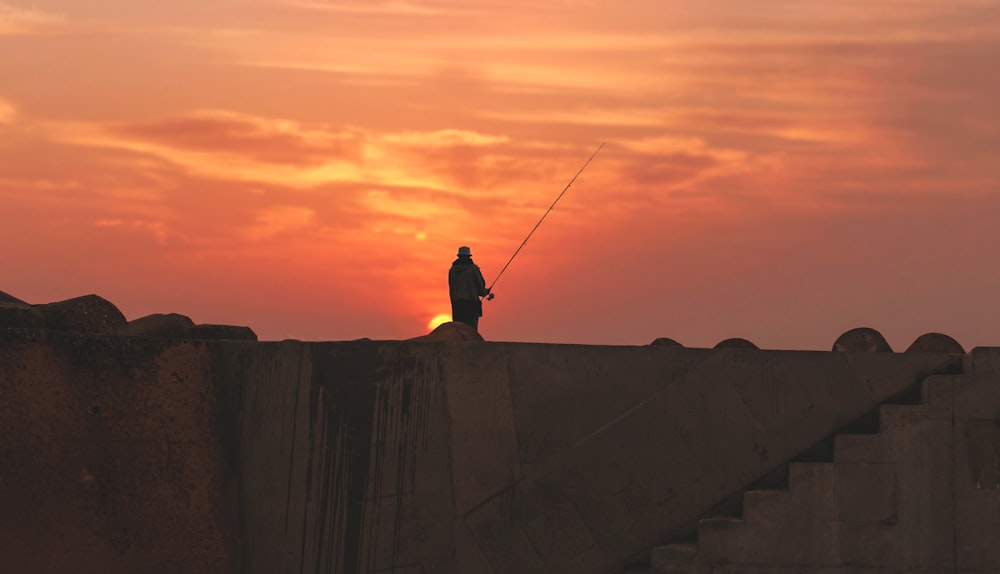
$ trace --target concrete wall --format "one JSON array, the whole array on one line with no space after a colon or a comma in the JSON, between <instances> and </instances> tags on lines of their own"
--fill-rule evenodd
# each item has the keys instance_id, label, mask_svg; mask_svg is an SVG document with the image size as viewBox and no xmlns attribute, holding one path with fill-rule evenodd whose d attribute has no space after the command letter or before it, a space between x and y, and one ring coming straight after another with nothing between
<instances>
[{"instance_id":1,"label":"concrete wall","mask_svg":"<svg viewBox=\"0 0 1000 574\"><path fill-rule=\"evenodd\" d=\"M120 573L233 572L229 534L222 496L223 458L216 428L208 352L205 345L54 332L0 330L0 573Z\"/></svg>"},{"instance_id":2,"label":"concrete wall","mask_svg":"<svg viewBox=\"0 0 1000 574\"><path fill-rule=\"evenodd\" d=\"M601 347L463 342L403 343L363 342L345 343L222 344L214 347L216 380L225 388L231 428L228 442L238 478L243 567L252 572L453 572L458 573L611 572L683 531L708 510L888 398L910 388L930 373L958 371L961 356L926 354L782 352L747 349L704 350L663 347Z\"/></svg>"},{"instance_id":3,"label":"concrete wall","mask_svg":"<svg viewBox=\"0 0 1000 574\"><path fill-rule=\"evenodd\" d=\"M172 342L122 337L62 335L0 330L0 516L15 518L0 522L0 556L10 556L11 571L96 572L525 573L609 573L649 557L650 550L697 526L697 519L819 441L934 373L960 373L962 356L942 354L843 353L521 344L473 342L350 342L338 343ZM981 425L966 431L982 447L969 457L988 457L993 432ZM969 511L973 525L996 520L994 513ZM987 550L971 549L970 554L992 559Z\"/></svg>"},{"instance_id":4,"label":"concrete wall","mask_svg":"<svg viewBox=\"0 0 1000 574\"><path fill-rule=\"evenodd\" d=\"M924 380L920 404L881 406L879 433L836 436L832 461L820 463L792 463L787 490L745 491L741 518L714 518L701 521L697 547L670 546L653 550L653 573L774 574L955 572L996 573L1000 567L1000 433L1000 350L976 349L967 357L965 375L935 375Z\"/></svg>"}]
</instances>

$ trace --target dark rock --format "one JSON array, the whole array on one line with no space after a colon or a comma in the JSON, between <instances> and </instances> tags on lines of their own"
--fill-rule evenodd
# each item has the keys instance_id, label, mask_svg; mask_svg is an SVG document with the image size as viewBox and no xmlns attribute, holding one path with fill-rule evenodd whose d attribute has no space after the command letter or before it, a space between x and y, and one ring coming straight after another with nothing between
<instances>
[{"instance_id":1,"label":"dark rock","mask_svg":"<svg viewBox=\"0 0 1000 574\"><path fill-rule=\"evenodd\" d=\"M731 338L722 341L715 345L715 349L733 348L748 349L760 349L755 344L748 340L741 338Z\"/></svg>"},{"instance_id":2,"label":"dark rock","mask_svg":"<svg viewBox=\"0 0 1000 574\"><path fill-rule=\"evenodd\" d=\"M126 326L127 322L123 314L110 302L96 295L91 294L63 301L35 306L41 313L44 318L46 328L51 330L101 334L116 334Z\"/></svg>"},{"instance_id":3,"label":"dark rock","mask_svg":"<svg viewBox=\"0 0 1000 574\"><path fill-rule=\"evenodd\" d=\"M44 319L41 312L37 309L29 304L3 300L0 300L0 328L11 328L40 329L44 328Z\"/></svg>"},{"instance_id":4,"label":"dark rock","mask_svg":"<svg viewBox=\"0 0 1000 574\"><path fill-rule=\"evenodd\" d=\"M892 352L891 348L884 338L877 330L863 327L853 329L846 332L839 337L834 344L833 351L848 352Z\"/></svg>"},{"instance_id":5,"label":"dark rock","mask_svg":"<svg viewBox=\"0 0 1000 574\"><path fill-rule=\"evenodd\" d=\"M0 303L17 303L25 305L29 304L5 292L0 291Z\"/></svg>"},{"instance_id":6,"label":"dark rock","mask_svg":"<svg viewBox=\"0 0 1000 574\"><path fill-rule=\"evenodd\" d=\"M964 348L954 339L947 335L939 333L927 333L919 337L906 349L905 353L940 353L965 354Z\"/></svg>"},{"instance_id":7,"label":"dark rock","mask_svg":"<svg viewBox=\"0 0 1000 574\"><path fill-rule=\"evenodd\" d=\"M484 341L483 337L472 327L464 323L454 321L445 323L437 327L429 334L414 338L409 340L420 341L454 341L465 340Z\"/></svg>"},{"instance_id":8,"label":"dark rock","mask_svg":"<svg viewBox=\"0 0 1000 574\"><path fill-rule=\"evenodd\" d=\"M220 325L208 324L198 324L190 328L188 336L193 339L204 340L226 340L257 341L258 337L251 328L243 326Z\"/></svg>"},{"instance_id":9,"label":"dark rock","mask_svg":"<svg viewBox=\"0 0 1000 574\"><path fill-rule=\"evenodd\" d=\"M663 337L656 339L649 344L652 346L659 346L680 347L684 347L680 343L670 338Z\"/></svg>"},{"instance_id":10,"label":"dark rock","mask_svg":"<svg viewBox=\"0 0 1000 574\"><path fill-rule=\"evenodd\" d=\"M122 334L134 336L168 338L189 338L191 328L196 325L189 317L180 314L172 313L170 314L153 314L130 321Z\"/></svg>"}]
</instances>

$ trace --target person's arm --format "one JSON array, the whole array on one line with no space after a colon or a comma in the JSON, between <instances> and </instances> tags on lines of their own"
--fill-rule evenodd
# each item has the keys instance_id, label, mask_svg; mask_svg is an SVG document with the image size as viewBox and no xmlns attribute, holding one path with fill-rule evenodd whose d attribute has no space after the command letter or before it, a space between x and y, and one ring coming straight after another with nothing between
<instances>
[{"instance_id":1,"label":"person's arm","mask_svg":"<svg viewBox=\"0 0 1000 574\"><path fill-rule=\"evenodd\" d=\"M486 288L485 280L477 265L476 269L477 273L478 289L480 297L486 297L489 293L489 289Z\"/></svg>"}]
</instances>

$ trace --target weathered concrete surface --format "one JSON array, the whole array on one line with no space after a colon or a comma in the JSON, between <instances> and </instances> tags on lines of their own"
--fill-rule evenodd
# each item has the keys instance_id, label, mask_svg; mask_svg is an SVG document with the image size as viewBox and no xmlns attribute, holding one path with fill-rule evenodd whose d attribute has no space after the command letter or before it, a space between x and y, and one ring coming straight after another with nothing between
<instances>
[{"instance_id":1,"label":"weathered concrete surface","mask_svg":"<svg viewBox=\"0 0 1000 574\"><path fill-rule=\"evenodd\" d=\"M364 342L313 344L214 345L216 380L226 389L230 456L237 479L244 567L249 571L379 572L412 568L412 572L610 572L684 528L711 507L928 374L958 370L961 357L929 354L779 352L748 349L711 350L653 346L635 348L462 342Z\"/></svg>"},{"instance_id":2,"label":"weathered concrete surface","mask_svg":"<svg viewBox=\"0 0 1000 574\"><path fill-rule=\"evenodd\" d=\"M206 342L5 331L0 357L0 515L16 517L0 524L0 555L15 556L12 571L29 571L39 563L52 572L395 572L409 574L601 573L614 571L690 526L708 510L886 400L934 373L958 373L963 357L949 354L836 353L684 348L672 346L612 347L445 341L310 343ZM979 447L967 456L988 483L991 438L985 427L969 428ZM966 357L967 368L985 368L1000 358ZM867 513L864 501L844 512ZM845 480L864 480L866 473L854 473Z\"/></svg>"},{"instance_id":3,"label":"weathered concrete surface","mask_svg":"<svg viewBox=\"0 0 1000 574\"><path fill-rule=\"evenodd\" d=\"M788 491L746 491L741 519L710 519L700 523L697 548L667 547L653 551L653 572L664 574L699 572L722 574L761 572L816 574L831 572L875 572L996 573L1000 566L1000 425L1000 349L976 349L968 356L966 375L935 375L922 382L922 404L881 406L879 433L868 435L837 435L832 463L794 463L790 466Z\"/></svg>"},{"instance_id":4,"label":"weathered concrete surface","mask_svg":"<svg viewBox=\"0 0 1000 574\"><path fill-rule=\"evenodd\" d=\"M233 572L228 529L224 524L222 491L223 457L215 426L208 353L203 345L179 344L127 338L38 331L0 330L0 572L117 573Z\"/></svg>"}]
</instances>

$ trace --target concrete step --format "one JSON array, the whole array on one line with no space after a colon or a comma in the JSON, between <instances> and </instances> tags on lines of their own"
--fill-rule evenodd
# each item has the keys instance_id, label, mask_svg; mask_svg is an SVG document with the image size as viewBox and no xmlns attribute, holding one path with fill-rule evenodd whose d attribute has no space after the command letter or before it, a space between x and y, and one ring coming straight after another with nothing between
<instances>
[{"instance_id":1,"label":"concrete step","mask_svg":"<svg viewBox=\"0 0 1000 574\"><path fill-rule=\"evenodd\" d=\"M702 567L697 565L698 546L690 544L673 544L654 548L651 553L650 569L652 574L684 574L702 572Z\"/></svg>"},{"instance_id":2,"label":"concrete step","mask_svg":"<svg viewBox=\"0 0 1000 574\"><path fill-rule=\"evenodd\" d=\"M957 385L961 384L962 375L936 375L926 378L921 387L921 393L922 403L928 407L928 414L933 418L951 418L953 413L954 391Z\"/></svg>"},{"instance_id":3,"label":"concrete step","mask_svg":"<svg viewBox=\"0 0 1000 574\"><path fill-rule=\"evenodd\" d=\"M963 373L967 375L979 373L984 373L1000 371L1000 348L996 347L979 347L973 349L964 356L963 361Z\"/></svg>"},{"instance_id":4,"label":"concrete step","mask_svg":"<svg viewBox=\"0 0 1000 574\"><path fill-rule=\"evenodd\" d=\"M773 514L777 508L782 508L788 505L791 500L789 492L785 490L748 490L743 493L743 520L750 525L766 523Z\"/></svg>"},{"instance_id":5,"label":"concrete step","mask_svg":"<svg viewBox=\"0 0 1000 574\"><path fill-rule=\"evenodd\" d=\"M805 495L810 496L819 489L832 488L834 480L834 462L791 462L788 467L788 477L789 493L794 497Z\"/></svg>"},{"instance_id":6,"label":"concrete step","mask_svg":"<svg viewBox=\"0 0 1000 574\"><path fill-rule=\"evenodd\" d=\"M910 405L884 404L879 407L879 422L880 434L893 433L911 424L917 423L928 419L929 410L927 405Z\"/></svg>"},{"instance_id":7,"label":"concrete step","mask_svg":"<svg viewBox=\"0 0 1000 574\"><path fill-rule=\"evenodd\" d=\"M833 463L849 462L880 463L885 461L886 453L882 434L851 434L835 435L834 440Z\"/></svg>"},{"instance_id":8,"label":"concrete step","mask_svg":"<svg viewBox=\"0 0 1000 574\"><path fill-rule=\"evenodd\" d=\"M698 524L698 544L701 552L711 555L722 549L728 549L731 545L730 541L734 536L738 536L745 526L745 522L742 518L732 517L713 517L700 520Z\"/></svg>"}]
</instances>

